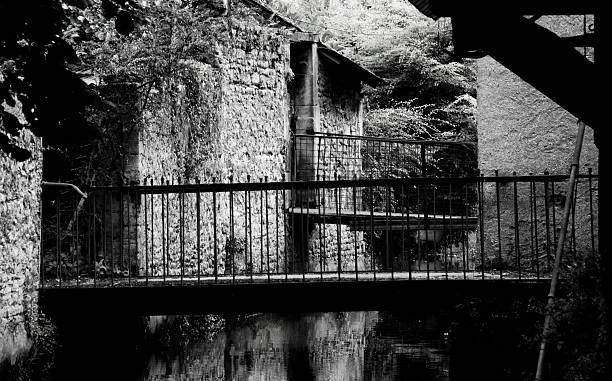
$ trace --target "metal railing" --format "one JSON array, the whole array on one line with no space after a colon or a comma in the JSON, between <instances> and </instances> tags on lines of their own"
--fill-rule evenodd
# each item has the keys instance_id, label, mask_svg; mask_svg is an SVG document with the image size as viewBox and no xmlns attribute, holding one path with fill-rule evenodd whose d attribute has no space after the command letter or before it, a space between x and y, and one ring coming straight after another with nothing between
<instances>
[{"instance_id":1,"label":"metal railing","mask_svg":"<svg viewBox=\"0 0 612 381\"><path fill-rule=\"evenodd\" d=\"M291 141L292 180L319 180L363 178L373 179L384 178L429 177L459 177L474 176L478 175L476 145L468 142L451 142L408 140L349 135L318 133L311 134L294 134Z\"/></svg>"},{"instance_id":2,"label":"metal railing","mask_svg":"<svg viewBox=\"0 0 612 381\"><path fill-rule=\"evenodd\" d=\"M80 195L62 188L43 187L43 236L41 254L41 287L109 287L226 282L258 282L346 280L359 281L437 279L542 279L549 275L560 224L559 219L567 176L511 176L274 182L176 184L150 182L146 185L85 188L88 196L77 213ZM597 236L596 209L598 176L590 174L579 176L566 249L570 263L581 255L595 253Z\"/></svg>"}]
</instances>

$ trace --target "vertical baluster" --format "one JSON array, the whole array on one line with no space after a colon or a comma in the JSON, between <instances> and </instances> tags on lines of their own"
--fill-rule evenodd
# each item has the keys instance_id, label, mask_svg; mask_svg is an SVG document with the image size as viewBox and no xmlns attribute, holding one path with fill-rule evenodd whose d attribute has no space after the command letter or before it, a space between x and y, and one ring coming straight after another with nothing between
<instances>
[{"instance_id":1,"label":"vertical baluster","mask_svg":"<svg viewBox=\"0 0 612 381\"><path fill-rule=\"evenodd\" d=\"M212 196L213 225L213 263L214 269L213 268L215 284L218 282L218 257L217 222L217 214L216 179L214 176L212 180L213 185Z\"/></svg>"},{"instance_id":2,"label":"vertical baluster","mask_svg":"<svg viewBox=\"0 0 612 381\"><path fill-rule=\"evenodd\" d=\"M376 254L374 246L374 221L373 217L374 213L374 187L370 185L370 250L372 251L371 256L371 267L373 274L373 279L376 280Z\"/></svg>"},{"instance_id":3,"label":"vertical baluster","mask_svg":"<svg viewBox=\"0 0 612 381\"><path fill-rule=\"evenodd\" d=\"M276 237L275 241L276 257L276 269L275 273L278 274L280 273L279 264L280 264L279 251L280 251L279 244L279 191L277 187L275 190L275 231Z\"/></svg>"},{"instance_id":4,"label":"vertical baluster","mask_svg":"<svg viewBox=\"0 0 612 381\"><path fill-rule=\"evenodd\" d=\"M407 198L406 209L406 227L408 230L409 233L411 228L410 223L410 204L408 199ZM408 272L409 280L412 280L412 252L412 248L410 248L408 252L409 253L408 258ZM408 236L410 237L410 233Z\"/></svg>"},{"instance_id":5,"label":"vertical baluster","mask_svg":"<svg viewBox=\"0 0 612 381\"><path fill-rule=\"evenodd\" d=\"M577 191L578 184L580 183L580 179L581 178L577 177L574 185L574 189L571 206L572 229L571 232L571 246L573 254L573 258L575 262L577 259L576 236L575 212L576 211Z\"/></svg>"},{"instance_id":6,"label":"vertical baluster","mask_svg":"<svg viewBox=\"0 0 612 381\"><path fill-rule=\"evenodd\" d=\"M259 202L260 206L259 210L260 230L259 228L260 238L260 269L259 273L263 275L263 271L264 267L263 264L264 258L263 260L264 254L264 223L263 214L264 216L263 207L264 202L263 199L263 190L260 186L259 197ZM263 184L263 180L264 179L260 178L260 185Z\"/></svg>"},{"instance_id":7,"label":"vertical baluster","mask_svg":"<svg viewBox=\"0 0 612 381\"><path fill-rule=\"evenodd\" d=\"M250 277L251 283L253 280L254 266L253 262L252 239L252 214L251 199L250 190L244 193L247 198L248 206L248 240L247 240L249 247L249 265ZM250 183L250 175L247 175L247 183Z\"/></svg>"},{"instance_id":8,"label":"vertical baluster","mask_svg":"<svg viewBox=\"0 0 612 381\"><path fill-rule=\"evenodd\" d=\"M353 223L354 229L354 248L355 262L354 266L355 270L355 280L358 281L358 260L357 227L357 194L355 182L356 180L356 173L353 176L353 184L352 188L353 198L353 213L354 219Z\"/></svg>"},{"instance_id":9,"label":"vertical baluster","mask_svg":"<svg viewBox=\"0 0 612 381\"><path fill-rule=\"evenodd\" d=\"M197 267L197 284L200 285L201 279L201 196L200 179L196 178L197 191L196 192L196 245Z\"/></svg>"},{"instance_id":10,"label":"vertical baluster","mask_svg":"<svg viewBox=\"0 0 612 381\"><path fill-rule=\"evenodd\" d=\"M502 253L501 232L501 226L500 203L500 198L499 179L495 179L496 193L496 213L497 221L498 255L498 260L500 280L503 279ZM495 177L499 176L498 170L495 170Z\"/></svg>"},{"instance_id":11,"label":"vertical baluster","mask_svg":"<svg viewBox=\"0 0 612 381\"><path fill-rule=\"evenodd\" d=\"M385 214L386 219L385 223L386 227L385 234L385 254L386 268L391 270L391 279L394 280L394 275L392 259L390 257L390 224L391 202L391 198L390 185L387 181L385 185L386 201L386 216Z\"/></svg>"},{"instance_id":12,"label":"vertical baluster","mask_svg":"<svg viewBox=\"0 0 612 381\"><path fill-rule=\"evenodd\" d=\"M324 222L325 214L324 208L322 208L322 203L320 194L322 188L318 185L316 189L317 200L317 204L318 212L319 216L323 218L323 224L319 223L318 227L317 227L319 239L319 245L318 249L319 253L319 268L320 278L323 279L323 260L324 244L325 246L324 239L325 236L322 233L322 231L324 226ZM317 174L316 180L319 181L319 177ZM321 221L321 219L318 220Z\"/></svg>"},{"instance_id":13,"label":"vertical baluster","mask_svg":"<svg viewBox=\"0 0 612 381\"><path fill-rule=\"evenodd\" d=\"M550 249L551 243L550 230L549 195L549 188L548 177L549 173L545 171L544 174L545 178L544 183L544 198L545 220L545 225L546 233L545 231L546 239L546 262L547 270L551 271L550 270L550 262L551 254Z\"/></svg>"},{"instance_id":14,"label":"vertical baluster","mask_svg":"<svg viewBox=\"0 0 612 381\"><path fill-rule=\"evenodd\" d=\"M400 224L401 234L401 262L400 260L401 265L399 271L403 273L404 269L403 265L406 261L405 252L406 247L405 242L405 228L406 230L404 214L408 212L405 205L406 200L405 189L405 181L401 181L400 190L401 194L400 197L400 216L401 220Z\"/></svg>"},{"instance_id":15,"label":"vertical baluster","mask_svg":"<svg viewBox=\"0 0 612 381\"><path fill-rule=\"evenodd\" d=\"M61 210L61 206L59 190L56 196L56 276L59 282L60 288L62 283L61 278L61 215L60 217Z\"/></svg>"},{"instance_id":16,"label":"vertical baluster","mask_svg":"<svg viewBox=\"0 0 612 381\"><path fill-rule=\"evenodd\" d=\"M151 276L155 278L155 274L153 272L154 267L155 269L154 260L154 254L155 244L154 237L155 225L154 220L155 222L154 213L154 195L153 191L154 181L152 177L150 182L151 192L151 245ZM147 212L145 208L145 213Z\"/></svg>"},{"instance_id":17,"label":"vertical baluster","mask_svg":"<svg viewBox=\"0 0 612 381\"><path fill-rule=\"evenodd\" d=\"M41 196L39 202L39 221L40 225L39 234L40 245L39 248L39 264L40 284L41 288L45 289L45 264L46 260L45 255L45 246L44 248L45 237L43 229L44 222L43 217L43 200L47 200L44 196L45 189L44 185L41 185Z\"/></svg>"},{"instance_id":18,"label":"vertical baluster","mask_svg":"<svg viewBox=\"0 0 612 381\"><path fill-rule=\"evenodd\" d=\"M513 180L513 204L515 232L514 236L515 242L515 253L519 279L521 279L521 258L520 245L519 228L520 230L518 211L518 202L517 187L516 172L513 172L513 177L515 177Z\"/></svg>"},{"instance_id":19,"label":"vertical baluster","mask_svg":"<svg viewBox=\"0 0 612 381\"><path fill-rule=\"evenodd\" d=\"M265 206L266 214L265 212L266 240L266 245L267 267L267 276L269 282L270 280L270 254L269 225L269 214L268 207L269 209L268 192L267 188L264 192L265 194ZM264 179L266 184L267 182L268 184L268 178L267 175Z\"/></svg>"},{"instance_id":20,"label":"vertical baluster","mask_svg":"<svg viewBox=\"0 0 612 381\"><path fill-rule=\"evenodd\" d=\"M180 187L179 190L179 214L180 222L179 226L180 230L179 238L180 256L180 284L182 285L184 280L185 272L185 208L185 202L184 181L179 178L178 182Z\"/></svg>"},{"instance_id":21,"label":"vertical baluster","mask_svg":"<svg viewBox=\"0 0 612 381\"><path fill-rule=\"evenodd\" d=\"M249 247L248 226L249 226L248 221L248 190L244 190L244 232L245 236L244 253L244 257L245 275L248 274L249 268L248 260L249 256L249 252L248 247Z\"/></svg>"},{"instance_id":22,"label":"vertical baluster","mask_svg":"<svg viewBox=\"0 0 612 381\"><path fill-rule=\"evenodd\" d=\"M536 183L532 180L533 194L533 200L534 206L533 204L534 216L534 235L535 249L536 269L537 278L539 279L540 276L539 251L538 223L539 223L537 208L537 190Z\"/></svg>"},{"instance_id":23,"label":"vertical baluster","mask_svg":"<svg viewBox=\"0 0 612 381\"><path fill-rule=\"evenodd\" d=\"M534 195L533 182L530 180L528 184L529 186L530 198L529 196L530 210L530 242L531 258L532 264L535 251L534 244L534 215L535 214L534 207ZM537 256L536 258L536 269L537 267ZM531 271L533 271L533 263L531 267L532 267ZM538 278L537 271L536 270L536 277ZM530 177L532 174L530 172Z\"/></svg>"},{"instance_id":24,"label":"vertical baluster","mask_svg":"<svg viewBox=\"0 0 612 381\"><path fill-rule=\"evenodd\" d=\"M341 228L340 205L340 197L339 192L340 192L338 184L336 184L334 189L335 191L336 215L337 219L336 225L337 241L337 266L338 278L340 281L341 277L342 261L341 257L342 253L341 240ZM334 175L334 181L338 181L338 176L336 171Z\"/></svg>"},{"instance_id":25,"label":"vertical baluster","mask_svg":"<svg viewBox=\"0 0 612 381\"><path fill-rule=\"evenodd\" d=\"M467 234L466 219L468 215L468 184L464 182L463 188L464 186L464 198L465 202L464 203L465 207L461 215L462 231L461 236L462 234L462 244L463 266L463 276L464 280L467 279L467 272L469 265L467 255L469 252L469 242Z\"/></svg>"},{"instance_id":26,"label":"vertical baluster","mask_svg":"<svg viewBox=\"0 0 612 381\"><path fill-rule=\"evenodd\" d=\"M442 235L444 237L448 236L448 224L451 222L449 217L449 221L447 223L446 217L446 213L444 212L444 208L442 205L442 220L443 220L442 224L443 228ZM448 280L448 263L447 250L446 245L444 245L443 250L444 262L444 266L445 280ZM450 194L448 198L450 201ZM449 181L448 179L449 183L450 185L450 179Z\"/></svg>"},{"instance_id":27,"label":"vertical baluster","mask_svg":"<svg viewBox=\"0 0 612 381\"><path fill-rule=\"evenodd\" d=\"M553 235L553 247L555 247L556 249L557 243L557 235L556 214L556 203L555 186L555 182L553 179L551 182L551 197L553 201L552 215Z\"/></svg>"},{"instance_id":28,"label":"vertical baluster","mask_svg":"<svg viewBox=\"0 0 612 381\"><path fill-rule=\"evenodd\" d=\"M323 214L322 219L322 231L323 243L322 248L323 252L322 255L321 276L321 280L323 277L323 272L326 271L327 263L327 246L326 223L326 210L327 202L325 193L327 188L323 187L322 190L322 202L321 202ZM327 180L324 176L323 181Z\"/></svg>"},{"instance_id":29,"label":"vertical baluster","mask_svg":"<svg viewBox=\"0 0 612 381\"><path fill-rule=\"evenodd\" d=\"M119 266L120 276L123 277L124 255L124 225L125 227L124 220L124 197L123 178L119 185L119 244Z\"/></svg>"},{"instance_id":30,"label":"vertical baluster","mask_svg":"<svg viewBox=\"0 0 612 381\"><path fill-rule=\"evenodd\" d=\"M286 193L288 189L283 185L282 194L283 218L283 230L284 252L284 265L285 281L289 280L288 279L288 248L287 219L287 215L286 210L288 209ZM285 182L285 178L283 174L282 181Z\"/></svg>"},{"instance_id":31,"label":"vertical baluster","mask_svg":"<svg viewBox=\"0 0 612 381\"><path fill-rule=\"evenodd\" d=\"M588 167L588 176L589 198L589 205L590 227L591 249L591 255L595 255L595 241L594 230L593 197L593 185L592 178L593 180L592 168Z\"/></svg>"},{"instance_id":32,"label":"vertical baluster","mask_svg":"<svg viewBox=\"0 0 612 381\"><path fill-rule=\"evenodd\" d=\"M236 253L235 226L234 215L233 187L233 185L229 191L229 198L230 220L230 241L232 245L230 252L231 257L230 260L230 269L232 276L232 282L235 283L236 271L235 257ZM229 180L230 184L233 184L233 175L229 175Z\"/></svg>"},{"instance_id":33,"label":"vertical baluster","mask_svg":"<svg viewBox=\"0 0 612 381\"><path fill-rule=\"evenodd\" d=\"M483 208L484 200L484 181L482 173L480 172L478 182L478 192L479 214L479 226L480 240L481 262L481 279L485 280L485 262L484 227L484 212Z\"/></svg>"},{"instance_id":34,"label":"vertical baluster","mask_svg":"<svg viewBox=\"0 0 612 381\"><path fill-rule=\"evenodd\" d=\"M454 224L454 220L452 212L453 208L452 202L453 198L452 191L452 182L449 181L449 206L448 204L449 210L449 219L451 223L451 225L449 228L449 235L451 238L451 243L449 247L449 255L451 259L452 262L454 258L453 255L453 245L455 240L452 234L453 234L454 229L452 224ZM448 274L446 274L446 278L448 278ZM458 268L458 263L457 266Z\"/></svg>"}]
</instances>

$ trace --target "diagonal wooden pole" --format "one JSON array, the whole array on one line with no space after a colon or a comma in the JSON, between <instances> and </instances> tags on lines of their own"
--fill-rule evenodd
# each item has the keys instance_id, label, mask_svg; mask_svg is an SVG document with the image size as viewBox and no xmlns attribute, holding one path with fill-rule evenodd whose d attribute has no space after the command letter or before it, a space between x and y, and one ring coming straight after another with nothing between
<instances>
[{"instance_id":1,"label":"diagonal wooden pole","mask_svg":"<svg viewBox=\"0 0 612 381\"><path fill-rule=\"evenodd\" d=\"M575 184L579 169L579 163L585 128L585 124L579 120L578 125L578 131L570 171L570 175L567 189L560 235L557 244L554 264L549 292L547 298L546 312L542 336L539 353L535 380L539 381L543 380L543 373L546 349L550 332L551 321L552 321L551 311L556 292L560 269L562 253L566 237L566 233L574 194Z\"/></svg>"}]
</instances>

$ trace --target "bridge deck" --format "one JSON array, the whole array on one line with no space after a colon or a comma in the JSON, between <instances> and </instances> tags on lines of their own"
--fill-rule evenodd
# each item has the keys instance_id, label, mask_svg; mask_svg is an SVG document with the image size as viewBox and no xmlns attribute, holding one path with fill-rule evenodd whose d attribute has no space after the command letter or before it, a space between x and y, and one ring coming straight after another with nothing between
<instances>
[{"instance_id":1,"label":"bridge deck","mask_svg":"<svg viewBox=\"0 0 612 381\"><path fill-rule=\"evenodd\" d=\"M215 275L187 276L124 277L84 278L73 280L45 279L45 285L40 290L55 288L91 288L98 287L102 288L115 287L154 287L165 286L169 287L184 286L204 286L214 284L242 284L265 283L302 282L310 283L331 282L358 282L428 280L491 280L536 281L550 279L534 273L522 274L505 271L501 273L492 271L452 271L446 272L437 270L427 271L398 271L394 272L386 271L363 271L357 272L344 270L340 273L336 272L326 272L290 274L278 273L246 275L242 274L233 276L224 274Z\"/></svg>"},{"instance_id":2,"label":"bridge deck","mask_svg":"<svg viewBox=\"0 0 612 381\"><path fill-rule=\"evenodd\" d=\"M424 308L432 308L468 300L473 297L494 299L539 297L545 299L549 284L548 279L531 276L518 278L518 274L504 273L501 280L495 273L485 273L484 280L479 272L455 272L446 274L441 272L429 272L429 280L426 272L398 273L376 272L376 282L373 273L359 273L358 281L350 274L341 274L340 278L335 274L324 274L322 281L320 274L275 274L268 279L267 275L254 275L252 282L250 277L237 276L235 280L230 276L215 277L201 277L199 284L197 279L184 277L182 281L176 278L146 280L142 278L122 279L111 284L109 279L98 281L95 288L92 281L81 280L78 286L64 281L61 287L48 281L48 287L41 288L39 302L47 314L130 314L145 315L168 314L191 314L237 312L281 312L367 310L418 310Z\"/></svg>"},{"instance_id":3,"label":"bridge deck","mask_svg":"<svg viewBox=\"0 0 612 381\"><path fill-rule=\"evenodd\" d=\"M354 211L345 209L337 210L333 208L314 208L292 207L287 211L292 214L310 218L313 221L320 222L324 221L330 224L335 224L340 223L352 226L359 230L380 229L385 230L388 226L389 230L416 229L446 230L473 229L477 227L478 217L465 216L430 214L387 212L358 210Z\"/></svg>"}]
</instances>

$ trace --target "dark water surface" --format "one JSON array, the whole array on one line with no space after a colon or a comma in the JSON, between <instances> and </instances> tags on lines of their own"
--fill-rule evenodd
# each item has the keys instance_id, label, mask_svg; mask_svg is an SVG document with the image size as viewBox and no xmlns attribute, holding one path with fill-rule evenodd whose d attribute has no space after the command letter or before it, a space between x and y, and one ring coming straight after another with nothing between
<instances>
[{"instance_id":1,"label":"dark water surface","mask_svg":"<svg viewBox=\"0 0 612 381\"><path fill-rule=\"evenodd\" d=\"M140 317L140 326L110 315L97 321L77 319L74 324L65 324L70 339L64 338L52 372L47 379L52 380L295 380L406 380L420 381L441 380L512 380L531 379L536 362L540 315L528 312L528 304L478 302L446 310L424 311L417 306L409 313L385 312L338 312L291 314L226 315L205 335L198 337L192 321L185 326L186 318L174 318L183 325L171 324L172 318L151 317L148 323L155 339L144 342L138 341L147 336ZM178 333L167 327L178 327Z\"/></svg>"},{"instance_id":2,"label":"dark water surface","mask_svg":"<svg viewBox=\"0 0 612 381\"><path fill-rule=\"evenodd\" d=\"M253 316L232 327L226 327L211 338L169 350L151 353L146 362L144 379L151 380L366 380L448 380L449 362L447 338L447 330L437 317L407 318L381 312L340 312L336 313L314 313L295 315L266 314Z\"/></svg>"}]
</instances>

